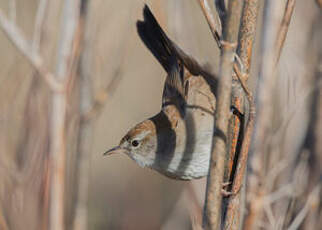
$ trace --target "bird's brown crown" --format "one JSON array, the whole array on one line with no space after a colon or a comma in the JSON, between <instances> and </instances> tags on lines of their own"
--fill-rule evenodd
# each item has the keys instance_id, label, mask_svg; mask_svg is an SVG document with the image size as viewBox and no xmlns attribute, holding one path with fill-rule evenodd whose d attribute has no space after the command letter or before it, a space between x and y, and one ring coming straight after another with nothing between
<instances>
[{"instance_id":1,"label":"bird's brown crown","mask_svg":"<svg viewBox=\"0 0 322 230\"><path fill-rule=\"evenodd\" d=\"M156 134L155 127L152 121L150 120L146 120L142 122L136 125L136 126L129 130L127 134L121 139L120 144L121 146L125 141L129 142L133 140L138 137L140 137L144 134L145 134L145 138L144 139L148 138L148 136L154 135Z\"/></svg>"}]
</instances>

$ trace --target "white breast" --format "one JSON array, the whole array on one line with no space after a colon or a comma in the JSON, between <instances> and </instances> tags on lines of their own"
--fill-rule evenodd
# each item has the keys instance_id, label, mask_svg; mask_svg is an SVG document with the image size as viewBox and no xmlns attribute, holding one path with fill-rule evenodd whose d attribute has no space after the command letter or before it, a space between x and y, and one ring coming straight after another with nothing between
<instances>
[{"instance_id":1,"label":"white breast","mask_svg":"<svg viewBox=\"0 0 322 230\"><path fill-rule=\"evenodd\" d=\"M198 109L189 109L183 121L178 124L178 128L182 132L175 132L181 134L177 136L176 150L171 159L165 159L171 161L166 166L166 172L165 170L165 165L159 169L170 176L186 180L203 177L207 175L209 167L209 163L211 151L214 122L214 118L212 114L206 114L200 115L204 112Z\"/></svg>"},{"instance_id":2,"label":"white breast","mask_svg":"<svg viewBox=\"0 0 322 230\"><path fill-rule=\"evenodd\" d=\"M208 132L199 136L199 138L194 143L194 148L192 152L191 149L187 149L186 152L175 152L174 156L169 164L167 169L170 174L175 174L177 178L178 176L182 179L188 179L199 178L207 175L209 167L209 163L211 150L212 138L212 132Z\"/></svg>"}]
</instances>

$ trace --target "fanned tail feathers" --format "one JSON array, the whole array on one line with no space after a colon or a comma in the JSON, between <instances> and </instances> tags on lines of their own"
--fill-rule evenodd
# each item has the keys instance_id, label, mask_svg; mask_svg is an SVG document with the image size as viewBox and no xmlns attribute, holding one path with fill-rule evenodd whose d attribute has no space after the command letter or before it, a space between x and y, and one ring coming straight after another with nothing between
<instances>
[{"instance_id":1,"label":"fanned tail feathers","mask_svg":"<svg viewBox=\"0 0 322 230\"><path fill-rule=\"evenodd\" d=\"M144 43L147 47L157 59L163 67L168 74L171 71L175 61L182 62L187 69L194 75L199 75L202 69L195 59L194 59L181 50L173 41L171 41L162 29L147 5L145 5L143 10L143 14L144 20L137 22L137 30L140 37Z\"/></svg>"}]
</instances>

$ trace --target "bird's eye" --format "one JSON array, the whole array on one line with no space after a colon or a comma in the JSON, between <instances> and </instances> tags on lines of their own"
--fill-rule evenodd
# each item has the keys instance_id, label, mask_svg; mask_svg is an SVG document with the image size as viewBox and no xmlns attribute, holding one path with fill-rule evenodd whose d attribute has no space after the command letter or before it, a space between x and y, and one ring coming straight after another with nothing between
<instances>
[{"instance_id":1,"label":"bird's eye","mask_svg":"<svg viewBox=\"0 0 322 230\"><path fill-rule=\"evenodd\" d=\"M131 143L131 144L133 147L137 147L139 144L140 143L136 140L133 140Z\"/></svg>"}]
</instances>

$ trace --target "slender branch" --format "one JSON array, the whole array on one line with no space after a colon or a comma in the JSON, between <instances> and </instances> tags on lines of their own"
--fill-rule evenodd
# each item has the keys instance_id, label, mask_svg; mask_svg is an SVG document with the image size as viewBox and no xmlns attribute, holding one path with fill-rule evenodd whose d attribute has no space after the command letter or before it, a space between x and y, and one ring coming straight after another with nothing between
<instances>
[{"instance_id":1,"label":"slender branch","mask_svg":"<svg viewBox=\"0 0 322 230\"><path fill-rule=\"evenodd\" d=\"M300 226L303 221L309 212L311 207L313 206L318 207L319 205L320 199L319 201L319 196L321 188L320 184L319 186L318 184L309 195L306 202L304 206L295 218L287 230L294 230L299 229Z\"/></svg>"},{"instance_id":2,"label":"slender branch","mask_svg":"<svg viewBox=\"0 0 322 230\"><path fill-rule=\"evenodd\" d=\"M276 65L279 61L280 57L283 47L287 34L289 26L294 9L296 0L287 0L283 18L278 32L275 45L275 49L277 50L277 55L275 63Z\"/></svg>"},{"instance_id":3,"label":"slender branch","mask_svg":"<svg viewBox=\"0 0 322 230\"><path fill-rule=\"evenodd\" d=\"M256 124L253 149L254 153L251 164L253 171L251 176L252 180L249 184L248 194L254 194L253 200L249 205L249 211L246 217L245 224L244 226L248 229L254 229L257 224L261 219L263 212L263 198L266 194L266 188L261 185L263 178L264 171L263 159L267 153L266 143L267 135L270 130L273 113L273 107L272 96L276 81L277 78L275 72L275 62L277 55L277 51L275 48L275 42L278 32L278 27L280 23L281 11L280 12L282 1L265 1L265 12L263 21L262 50L262 59L261 61L262 65L260 71L260 79L257 90L258 94L257 103L258 103Z\"/></svg>"},{"instance_id":4,"label":"slender branch","mask_svg":"<svg viewBox=\"0 0 322 230\"><path fill-rule=\"evenodd\" d=\"M245 82L241 76L241 74L236 74L248 99L250 105L249 112L249 117L247 122L242 145L238 160L235 176L233 182L232 189L232 193L237 195L235 196L231 196L229 200L228 206L225 223L225 229L239 229L240 223L238 216L239 216L240 200L241 199L240 194L237 194L240 190L246 170L249 148L254 127L255 114L256 112L255 105L253 97L251 93L248 89Z\"/></svg>"},{"instance_id":5,"label":"slender branch","mask_svg":"<svg viewBox=\"0 0 322 230\"><path fill-rule=\"evenodd\" d=\"M65 177L66 139L66 132L65 128L67 103L67 93L66 92L54 92L52 97L51 130L50 138L51 174L50 212L50 230L64 230L64 201L65 181ZM70 60L74 59L71 56L73 52L72 48L77 30L76 30L78 23L80 8L79 0L71 0L69 1L65 1L64 6L61 24L61 36L58 49L56 73L57 80L67 83L69 78L72 77Z\"/></svg>"},{"instance_id":6,"label":"slender branch","mask_svg":"<svg viewBox=\"0 0 322 230\"><path fill-rule=\"evenodd\" d=\"M20 30L16 25L12 23L6 18L0 9L0 26L3 31L7 36L9 40L23 55L26 59L36 70L39 74L45 81L52 90L57 91L64 91L63 85L59 81L55 79L53 74L49 72L43 64L43 60L41 56L37 52L33 52L31 47Z\"/></svg>"},{"instance_id":7,"label":"slender branch","mask_svg":"<svg viewBox=\"0 0 322 230\"><path fill-rule=\"evenodd\" d=\"M243 114L244 108L243 91L245 92L249 102L250 107L249 110L249 114L245 132L240 127L241 123L238 116L232 116L230 123L230 138L231 142L230 151L230 167L229 167L231 178L233 175L232 193L236 195L230 197L228 201L226 218L225 221L225 229L239 229L242 216L240 215L242 202L241 193L238 193L242 184L247 164L248 152L254 125L255 107L253 99L251 94L248 90L245 82L247 81L251 64L252 50L256 31L256 27L259 4L257 0L245 0L240 32L239 41L238 53L240 56L242 67L242 73L236 62L234 65L234 70L243 90L240 90L240 84L233 84L232 95L232 105ZM233 163L236 156L238 160L233 171ZM244 132L243 134L239 132Z\"/></svg>"},{"instance_id":8,"label":"slender branch","mask_svg":"<svg viewBox=\"0 0 322 230\"><path fill-rule=\"evenodd\" d=\"M216 12L212 4L207 0L198 0L202 10L210 29L213 36L219 48L221 47L220 38L221 40L222 28L222 24L220 21L217 14L214 14L218 17L215 18L213 13L211 12Z\"/></svg>"},{"instance_id":9,"label":"slender branch","mask_svg":"<svg viewBox=\"0 0 322 230\"><path fill-rule=\"evenodd\" d=\"M93 130L92 124L81 119L79 125L79 129L77 145L77 154L78 152L76 168L77 167L76 175L78 183L77 196L75 208L75 216L73 222L73 229L78 230L86 230L88 225L88 198L89 182L90 160L90 153L92 144ZM82 0L81 15L80 13L79 27L81 31L79 36L80 42L80 52L81 52L78 66L80 81L80 108L79 110L80 116L92 106L92 90L91 67L91 42L90 37L92 32L88 13L89 3L90 2Z\"/></svg>"},{"instance_id":10,"label":"slender branch","mask_svg":"<svg viewBox=\"0 0 322 230\"><path fill-rule=\"evenodd\" d=\"M241 150L240 160L238 161L237 172L234 173L238 176L234 179L233 192L239 191L247 163L247 159L249 147L253 130L255 108L252 96L245 85L244 81L247 81L251 62L252 50L256 29L257 18L259 5L257 0L247 0L245 3L240 34L240 39L238 52L241 57L244 68L242 75L236 63L234 63L234 70L240 81L248 98L250 106L250 115L248 120ZM240 121L236 116L233 116L231 120L231 130L230 138L232 142L230 149L231 151L229 171L232 170L235 154L237 150L237 144L239 143ZM234 223L233 229L237 229L239 226L239 218L236 218L237 214L239 211L239 204L240 194L231 198L229 204L226 223L227 224L226 228ZM202 9L212 33L215 38L216 25L215 24L210 10L202 3L205 1L199 1ZM243 102L241 92L237 88L233 86L232 101L232 105L240 111L243 111L242 102ZM222 3L222 1L216 1L217 11L218 9L218 3ZM221 21L223 24L223 18L221 17ZM240 78L244 76L244 80Z\"/></svg>"},{"instance_id":11,"label":"slender branch","mask_svg":"<svg viewBox=\"0 0 322 230\"><path fill-rule=\"evenodd\" d=\"M108 96L112 94L114 88L115 89L116 88L118 84L121 79L121 66L119 66L115 72L115 73L112 79L108 85L104 88L98 91L94 97L92 105L85 111L84 110L82 116L81 114L81 119L84 121L89 121L98 116L98 115L102 109L106 102L108 98Z\"/></svg>"},{"instance_id":12,"label":"slender branch","mask_svg":"<svg viewBox=\"0 0 322 230\"><path fill-rule=\"evenodd\" d=\"M229 5L227 15L227 21L224 28L221 57L218 91L218 99L216 109L216 121L215 128L216 132L214 136L212 152L210 162L210 166L207 185L205 208L206 213L204 223L207 223L211 230L220 228L222 195L221 195L224 172L226 165L227 146L228 136L228 127L230 108L233 64L237 41L242 7L242 1L229 1Z\"/></svg>"},{"instance_id":13,"label":"slender branch","mask_svg":"<svg viewBox=\"0 0 322 230\"><path fill-rule=\"evenodd\" d=\"M243 64L243 69L242 73L244 78L244 82L246 83L248 79L251 65L253 45L254 43L256 32L256 27L259 8L259 1L257 0L245 0L241 25L239 41L239 46L237 52L237 53L241 60L242 66Z\"/></svg>"},{"instance_id":14,"label":"slender branch","mask_svg":"<svg viewBox=\"0 0 322 230\"><path fill-rule=\"evenodd\" d=\"M241 206L243 201L241 194L239 191L243 181L247 164L249 148L253 131L255 115L255 104L251 93L248 89L246 83L248 79L251 65L252 51L253 46L256 33L256 28L259 5L258 0L245 0L239 37L239 46L237 52L240 58L240 62L243 67L241 72L235 61L234 66L234 70L239 81L240 85L233 85L232 96L232 105L243 112L244 108L240 103L244 102L243 97L244 94L239 90L241 85L248 99L249 105L248 118L244 134L239 133L242 132L240 119L236 116L232 116L230 123L231 130L230 131L232 139L230 150L230 157L233 159L238 156L238 160L235 167L235 171L230 173L234 175L232 187L232 193L236 194L236 195L229 197L225 222L225 229L239 229L242 221L240 218ZM240 143L238 138L242 136L241 143L241 147L236 146Z\"/></svg>"},{"instance_id":15,"label":"slender branch","mask_svg":"<svg viewBox=\"0 0 322 230\"><path fill-rule=\"evenodd\" d=\"M35 23L34 30L33 34L32 47L33 52L38 52L40 43L41 33L42 28L44 21L46 11L47 7L48 0L40 0L37 11Z\"/></svg>"}]
</instances>

